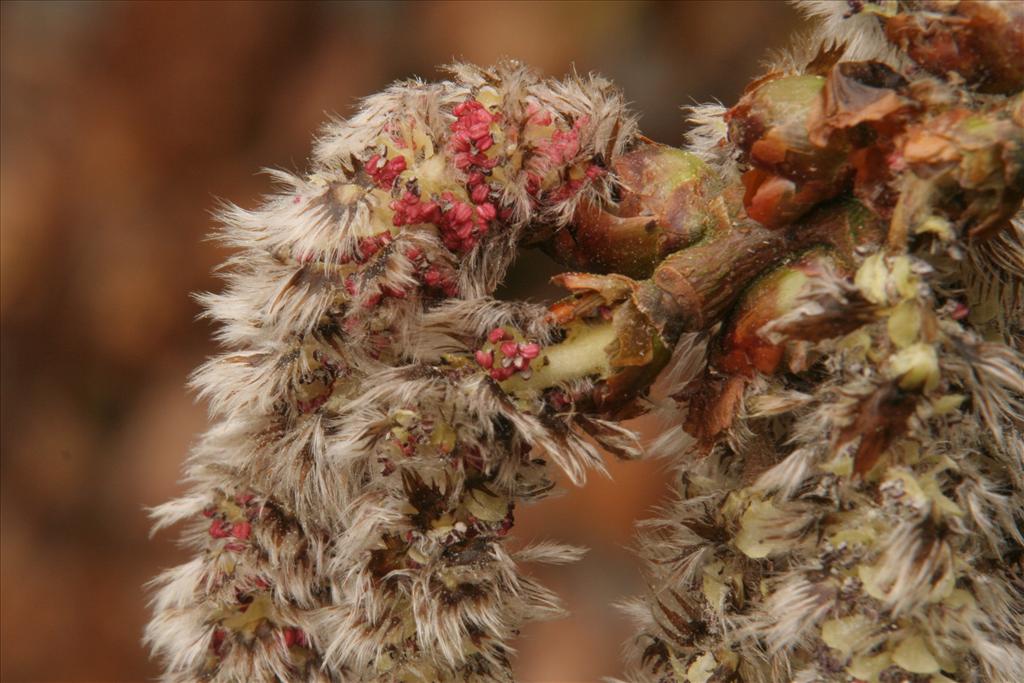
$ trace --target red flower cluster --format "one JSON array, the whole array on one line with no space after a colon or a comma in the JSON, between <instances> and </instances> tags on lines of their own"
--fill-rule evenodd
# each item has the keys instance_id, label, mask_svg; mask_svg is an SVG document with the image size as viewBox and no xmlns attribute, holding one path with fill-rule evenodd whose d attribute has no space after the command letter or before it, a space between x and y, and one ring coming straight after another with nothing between
<instances>
[{"instance_id":1,"label":"red flower cluster","mask_svg":"<svg viewBox=\"0 0 1024 683\"><path fill-rule=\"evenodd\" d=\"M453 114L458 118L449 126L452 133L449 143L454 155L454 166L464 172L472 167L488 170L497 165L497 159L488 159L484 153L494 145L494 139L490 131L490 125L500 119L499 115L492 114L478 101L470 99L463 102L453 109Z\"/></svg>"},{"instance_id":2,"label":"red flower cluster","mask_svg":"<svg viewBox=\"0 0 1024 683\"><path fill-rule=\"evenodd\" d=\"M579 129L588 122L588 117L583 116L575 121L572 129L566 131L556 130L551 137L539 144L536 151L540 155L546 158L547 162L553 166L558 166L567 164L577 156L580 150Z\"/></svg>"},{"instance_id":3,"label":"red flower cluster","mask_svg":"<svg viewBox=\"0 0 1024 683\"><path fill-rule=\"evenodd\" d=\"M394 214L393 223L397 226L419 223L431 223L437 227L445 247L455 253L465 253L472 249L487 230L489 222L497 217L497 210L492 203L486 202L476 206L460 201L450 192L443 192L439 201L423 201L413 190L406 190L402 197L391 204Z\"/></svg>"},{"instance_id":4,"label":"red flower cluster","mask_svg":"<svg viewBox=\"0 0 1024 683\"><path fill-rule=\"evenodd\" d=\"M528 379L532 373L529 366L532 360L540 355L541 346L535 342L523 343L516 343L510 334L502 328L495 328L488 334L488 342L496 345L501 355L500 361L496 359L493 351L478 350L475 354L475 359L480 366L488 370L492 378L498 381L503 381L508 379L518 372L523 379Z\"/></svg>"},{"instance_id":5,"label":"red flower cluster","mask_svg":"<svg viewBox=\"0 0 1024 683\"><path fill-rule=\"evenodd\" d=\"M215 519L211 523L209 530L210 536L214 538L226 538L232 536L241 540L247 539L251 533L251 524L248 522L241 522L233 523L222 520Z\"/></svg>"},{"instance_id":6,"label":"red flower cluster","mask_svg":"<svg viewBox=\"0 0 1024 683\"><path fill-rule=\"evenodd\" d=\"M394 238L389 232L383 232L375 235L364 237L359 241L357 249L356 261L360 263L364 262L370 258L383 248L392 242Z\"/></svg>"},{"instance_id":7,"label":"red flower cluster","mask_svg":"<svg viewBox=\"0 0 1024 683\"><path fill-rule=\"evenodd\" d=\"M457 118L450 126L452 133L449 143L456 168L467 173L466 189L472 204L459 201L449 194L441 197L452 207L444 214L448 220L439 225L446 247L457 253L463 253L473 248L481 236L486 233L490 222L497 217L497 207L490 201L491 191L486 176L498 162L497 158L490 159L484 153L494 145L494 138L490 130L491 124L499 120L501 115L491 113L478 101L469 99L453 108L453 113Z\"/></svg>"},{"instance_id":8,"label":"red flower cluster","mask_svg":"<svg viewBox=\"0 0 1024 683\"><path fill-rule=\"evenodd\" d=\"M437 224L441 221L441 208L437 202L431 201L422 201L417 191L413 189L406 189L402 196L397 200L393 201L390 206L394 212L393 223L397 228L405 225L426 223Z\"/></svg>"},{"instance_id":9,"label":"red flower cluster","mask_svg":"<svg viewBox=\"0 0 1024 683\"><path fill-rule=\"evenodd\" d=\"M416 268L419 279L427 288L439 291L446 297L453 297L458 295L458 286L450 269L446 267L442 269L428 260L420 249L411 246L406 252L406 256Z\"/></svg>"},{"instance_id":10,"label":"red flower cluster","mask_svg":"<svg viewBox=\"0 0 1024 683\"><path fill-rule=\"evenodd\" d=\"M377 186L388 190L394 183L395 179L407 168L407 163L405 157L401 155L396 156L385 162L383 157L379 154L375 154L365 163L365 169Z\"/></svg>"},{"instance_id":11,"label":"red flower cluster","mask_svg":"<svg viewBox=\"0 0 1024 683\"><path fill-rule=\"evenodd\" d=\"M414 183L409 183L400 198L392 202L393 224L398 227L414 224L432 224L437 227L445 247L454 253L465 253L474 248L481 237L488 231L490 222L498 218L498 209L491 199L492 190L486 177L499 160L486 158L485 152L495 144L489 127L501 117L491 113L477 100L467 100L452 109L457 119L449 126L453 133L448 142L456 168L467 173L466 189L471 202L460 201L451 191L429 199L422 198ZM380 159L376 156L367 163L367 168L376 181L378 174L388 179L393 160L384 166L380 166ZM397 167L399 173L405 169L404 160ZM439 272L429 276L433 281L440 277ZM429 286L438 286L428 280Z\"/></svg>"},{"instance_id":12,"label":"red flower cluster","mask_svg":"<svg viewBox=\"0 0 1024 683\"><path fill-rule=\"evenodd\" d=\"M496 218L497 212L495 206L487 201L477 206L458 200L451 192L442 193L442 199L448 207L443 214L441 223L438 224L443 242L447 248L456 253L465 253L472 249L483 235L487 232L490 222Z\"/></svg>"},{"instance_id":13,"label":"red flower cluster","mask_svg":"<svg viewBox=\"0 0 1024 683\"><path fill-rule=\"evenodd\" d=\"M550 169L567 165L579 154L580 148L579 130L590 120L584 116L576 120L569 131L555 130L550 137L539 141L534 145L534 153L528 165L527 178L527 190L532 196L540 193L543 177ZM548 112L537 112L529 119L539 125L550 125L552 118ZM574 194L581 187L582 181L567 181L568 188L562 187L556 189L566 196ZM592 170L588 167L587 177L593 179ZM594 165L592 169L600 169Z\"/></svg>"}]
</instances>

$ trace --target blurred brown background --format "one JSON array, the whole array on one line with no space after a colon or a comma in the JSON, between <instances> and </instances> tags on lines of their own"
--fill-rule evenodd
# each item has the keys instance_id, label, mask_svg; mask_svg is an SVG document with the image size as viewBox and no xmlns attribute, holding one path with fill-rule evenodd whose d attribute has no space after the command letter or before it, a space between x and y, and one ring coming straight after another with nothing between
<instances>
[{"instance_id":1,"label":"blurred brown background","mask_svg":"<svg viewBox=\"0 0 1024 683\"><path fill-rule=\"evenodd\" d=\"M643 117L646 135L677 143L684 128L679 106L716 97L729 104L756 72L767 48L783 46L800 21L792 9L777 2L611 3L117 3L2 3L2 121L0 223L2 346L2 639L0 677L5 681L141 681L158 674L139 643L147 612L144 581L185 557L170 532L149 540L145 509L180 492L176 481L190 442L205 426L205 413L183 387L188 372L212 351L210 325L195 320L198 310L189 293L219 287L209 272L227 253L205 238L216 196L251 207L269 183L255 172L263 165L302 169L314 131L329 113L351 113L357 98L405 76L439 77L436 66L458 58L487 64L504 55L525 60L549 75L596 70L618 81ZM518 675L525 681L591 681L620 672L618 652L630 629L609 603L644 587L628 550L633 520L645 516L665 490L659 463L612 464L614 481L594 479L586 488L521 512L518 536L558 538L593 548L581 564L542 572L574 611L571 620L528 626L519 642ZM504 295L546 297L535 285L551 268L533 256L518 264Z\"/></svg>"}]
</instances>

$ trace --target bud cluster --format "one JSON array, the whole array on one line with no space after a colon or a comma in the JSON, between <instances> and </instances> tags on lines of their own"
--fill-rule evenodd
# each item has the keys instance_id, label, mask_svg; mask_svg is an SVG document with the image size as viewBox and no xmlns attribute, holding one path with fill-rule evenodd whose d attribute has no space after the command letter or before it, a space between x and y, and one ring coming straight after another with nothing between
<instances>
[{"instance_id":1,"label":"bud cluster","mask_svg":"<svg viewBox=\"0 0 1024 683\"><path fill-rule=\"evenodd\" d=\"M651 682L778 681L857 683L980 681L1011 683L1024 671L1022 554L1024 369L1024 224L1020 159L1024 135L1021 83L1010 85L1008 63L1024 63L1024 41L997 42L1024 27L1024 13L1010 3L942 2L808 3L839 44L787 64L755 82L716 127L701 132L732 153L705 156L725 172L740 171L744 191L722 195L735 224L752 218L764 228L745 227L763 257L753 278L745 277L750 259L729 260L731 277L744 267L741 287L703 338L705 363L692 362L667 391L678 410L656 448L679 460L677 498L642 532L638 551L647 561L651 595L627 605L641 632L633 643L631 679ZM692 309L712 311L730 288L726 280L704 287L695 245L665 259L654 278ZM881 41L872 52L863 41L866 20L879 23ZM785 234L785 258L771 256L778 233ZM721 250L730 246L726 231L710 238ZM847 45L860 61L843 61Z\"/></svg>"}]
</instances>

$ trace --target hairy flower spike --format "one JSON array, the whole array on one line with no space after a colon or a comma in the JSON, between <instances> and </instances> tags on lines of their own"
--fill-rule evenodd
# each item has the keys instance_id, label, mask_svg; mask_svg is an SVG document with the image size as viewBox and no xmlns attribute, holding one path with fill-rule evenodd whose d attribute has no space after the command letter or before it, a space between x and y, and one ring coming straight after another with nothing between
<instances>
[{"instance_id":1,"label":"hairy flower spike","mask_svg":"<svg viewBox=\"0 0 1024 683\"><path fill-rule=\"evenodd\" d=\"M600 78L545 81L512 61L487 70L456 64L449 82L404 82L366 100L357 115L324 128L309 176L273 175L285 187L259 210L223 209L224 239L235 248L224 293L202 297L226 348L193 377L215 420L188 464L189 494L155 510L158 527L183 521L195 558L158 576L147 640L165 663L164 681L509 681L511 644L524 622L560 615L557 598L520 571L524 561L574 561L581 551L556 544L509 548L517 502L541 499L553 489L552 464L578 485L603 464L597 446L626 459L641 455L639 438L617 421L654 409L667 426L650 449L674 459L674 496L639 535L651 592L625 605L638 627L628 652L629 679L640 682L1016 683L1023 668L1024 442L1024 150L1019 9L984 2L804 2L797 3L824 21L811 50L794 50L731 107L697 106L687 151L642 139L619 94ZM554 278L570 295L548 307L490 298L520 246L539 246L572 270Z\"/></svg>"},{"instance_id":2,"label":"hairy flower spike","mask_svg":"<svg viewBox=\"0 0 1024 683\"><path fill-rule=\"evenodd\" d=\"M530 376L531 365L554 332L535 308L507 311L481 296L492 292L514 254L516 240L533 225L559 225L584 195L594 201L610 197L610 180L585 174L595 156L617 155L631 141L634 125L618 94L600 79L545 82L513 62L488 71L459 65L454 81L433 85L406 83L368 100L355 118L328 126L318 146L315 172L303 178L276 174L286 189L256 212L225 208L225 239L237 248L225 293L204 297L210 316L221 322L229 350L200 369L195 380L218 422L200 444L190 465L194 492L157 510L161 525L191 518L199 556L160 577L148 639L167 662L166 680L432 680L508 678L509 641L524 621L558 615L556 598L519 572L517 558L563 562L578 555L572 547L550 546L513 554L500 545L512 527L515 501L541 497L553 487L544 459L522 457L536 447L580 480L587 467L600 467L595 448L570 430L571 418L546 413L542 402L512 404L492 378L448 357L454 340L466 339L465 355L493 328L503 330L478 362L505 379Z\"/></svg>"}]
</instances>

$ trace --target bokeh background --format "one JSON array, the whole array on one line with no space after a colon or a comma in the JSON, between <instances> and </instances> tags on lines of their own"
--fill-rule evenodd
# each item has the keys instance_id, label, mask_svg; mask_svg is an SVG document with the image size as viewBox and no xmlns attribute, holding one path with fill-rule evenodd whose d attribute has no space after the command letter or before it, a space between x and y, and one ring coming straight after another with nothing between
<instances>
[{"instance_id":1,"label":"bokeh background","mask_svg":"<svg viewBox=\"0 0 1024 683\"><path fill-rule=\"evenodd\" d=\"M2 612L0 679L7 681L143 681L159 674L139 642L147 616L145 580L186 557L171 531L150 540L144 507L172 498L189 444L206 424L205 409L183 388L187 373L213 351L210 325L199 320L190 293L219 287L210 270L228 254L206 238L213 227L209 212L219 197L251 207L269 187L260 167L304 168L311 136L329 113L349 114L359 98L398 78L442 76L436 66L459 58L488 64L505 55L523 60L549 75L596 70L617 81L642 115L644 133L663 142L679 142L685 125L679 106L713 98L733 103L770 48L781 48L802 22L794 10L779 2L477 3L116 3L4 2L0 11L2 74L0 169L0 323L2 327L2 487L0 493ZM666 474L659 463L610 463L612 477L519 513L518 537L553 537L593 548L581 564L537 572L564 597L574 616L564 621L527 626L519 643L518 675L522 681L590 681L620 672L619 651L630 627L610 604L645 587L628 549L634 520L647 516L664 493ZM553 270L542 257L526 256L511 275L503 296L542 299L552 294L541 284Z\"/></svg>"}]
</instances>

